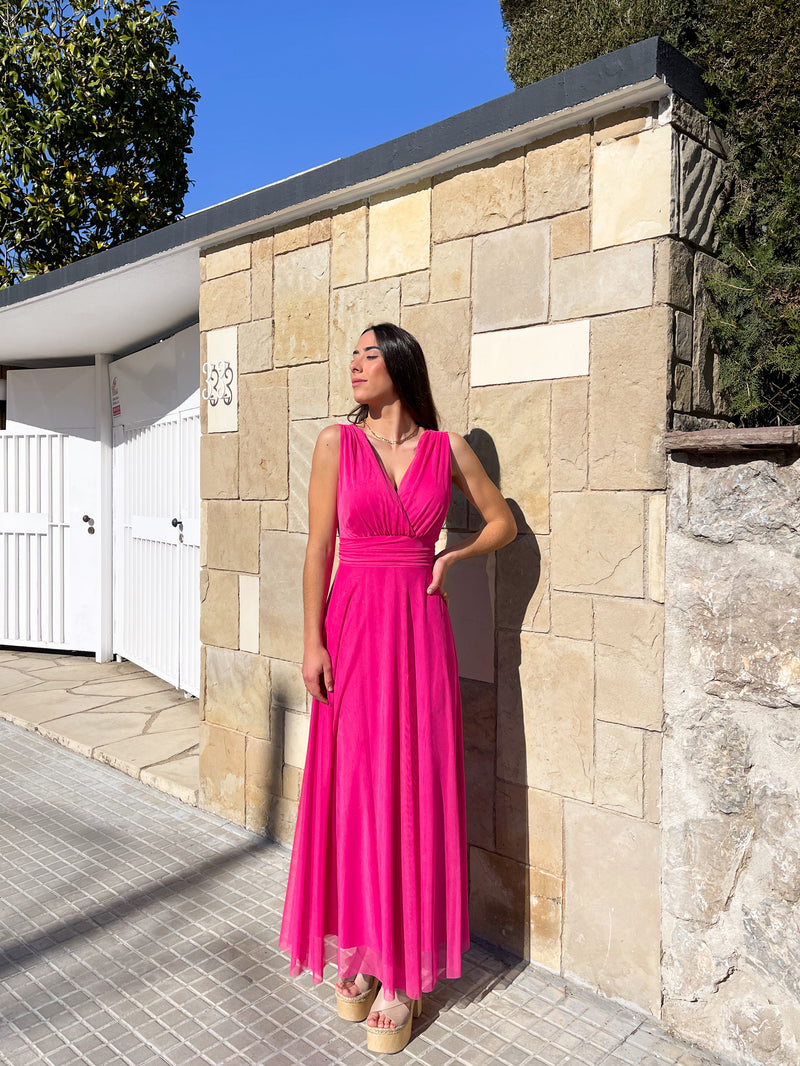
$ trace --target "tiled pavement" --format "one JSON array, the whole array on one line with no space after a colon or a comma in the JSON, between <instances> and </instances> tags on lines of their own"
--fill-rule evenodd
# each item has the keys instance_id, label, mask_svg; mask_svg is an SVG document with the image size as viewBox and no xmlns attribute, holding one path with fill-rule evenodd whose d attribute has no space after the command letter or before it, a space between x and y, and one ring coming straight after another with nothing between
<instances>
[{"instance_id":1,"label":"tiled pavement","mask_svg":"<svg viewBox=\"0 0 800 1066\"><path fill-rule=\"evenodd\" d=\"M5 722L0 722L0 1062L6 1066L93 1064L191 1066L363 1064L375 1060L364 1050L362 1026L343 1023L334 1012L330 984L314 987L307 976L292 980L276 943L289 853L249 832L149 788L102 763L87 759ZM410 1046L390 1061L442 1066L494 1063L506 1066L712 1066L719 1061L668 1037L652 1021L536 969L472 946L460 981L442 982L426 1000Z\"/></svg>"},{"instance_id":2,"label":"tiled pavement","mask_svg":"<svg viewBox=\"0 0 800 1066\"><path fill-rule=\"evenodd\" d=\"M99 664L87 656L39 650L0 648L0 717L42 735L84 755L106 762L151 786L196 806L199 781L199 718L198 699L187 699L182 692L129 661Z\"/></svg>"}]
</instances>

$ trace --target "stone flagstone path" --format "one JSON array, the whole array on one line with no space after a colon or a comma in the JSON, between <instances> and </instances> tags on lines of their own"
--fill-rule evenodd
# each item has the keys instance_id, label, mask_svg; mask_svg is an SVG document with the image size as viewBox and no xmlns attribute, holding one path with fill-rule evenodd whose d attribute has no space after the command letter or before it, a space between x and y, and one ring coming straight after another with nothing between
<instances>
[{"instance_id":1,"label":"stone flagstone path","mask_svg":"<svg viewBox=\"0 0 800 1066\"><path fill-rule=\"evenodd\" d=\"M147 784L196 806L199 780L199 702L129 661L98 663L88 656L24 649L0 648L0 717L81 754L106 763Z\"/></svg>"}]
</instances>

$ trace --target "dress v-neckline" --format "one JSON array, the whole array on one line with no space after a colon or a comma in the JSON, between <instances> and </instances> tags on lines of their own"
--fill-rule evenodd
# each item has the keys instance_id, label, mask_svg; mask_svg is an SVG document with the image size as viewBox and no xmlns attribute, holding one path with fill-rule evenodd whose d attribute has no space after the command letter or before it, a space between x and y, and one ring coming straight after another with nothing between
<instances>
[{"instance_id":1,"label":"dress v-neckline","mask_svg":"<svg viewBox=\"0 0 800 1066\"><path fill-rule=\"evenodd\" d=\"M425 429L421 433L411 460L404 472L399 482L395 484L386 468L380 455L367 438L366 432L358 427L354 427L363 439L370 452L374 457L386 480L388 486L395 496L399 497L400 491L417 459L423 440L431 430Z\"/></svg>"}]
</instances>

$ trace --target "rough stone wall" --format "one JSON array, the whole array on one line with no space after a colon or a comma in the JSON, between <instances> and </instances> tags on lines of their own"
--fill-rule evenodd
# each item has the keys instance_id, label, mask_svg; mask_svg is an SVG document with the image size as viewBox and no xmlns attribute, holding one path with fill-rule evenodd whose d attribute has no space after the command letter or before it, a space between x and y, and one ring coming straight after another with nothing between
<instances>
[{"instance_id":1,"label":"rough stone wall","mask_svg":"<svg viewBox=\"0 0 800 1066\"><path fill-rule=\"evenodd\" d=\"M200 309L205 361L232 371L203 410L202 475L204 558L201 802L209 809L288 842L292 837L310 718L301 676L302 632L300 580L307 528L306 495L310 459L317 432L352 407L347 368L354 340L372 321L398 321L421 339L444 427L466 434L515 510L520 536L496 557L454 567L448 585L463 678L472 932L653 1012L660 1010L660 771L664 573L665 463L661 437L671 418L671 398L689 409L708 374L693 326L698 263L708 248L708 200L697 191L698 176L708 185L719 164L707 121L677 102L662 118L651 108L609 116L493 159L373 196L205 254ZM460 496L454 500L445 536L459 539L477 519Z\"/></svg>"},{"instance_id":2,"label":"rough stone wall","mask_svg":"<svg viewBox=\"0 0 800 1066\"><path fill-rule=\"evenodd\" d=\"M800 462L796 458L698 459L681 456L671 463L668 528L663 815L664 847L664 1018L683 1034L740 1062L770 1066L795 1066L800 1057L800 662Z\"/></svg>"}]
</instances>

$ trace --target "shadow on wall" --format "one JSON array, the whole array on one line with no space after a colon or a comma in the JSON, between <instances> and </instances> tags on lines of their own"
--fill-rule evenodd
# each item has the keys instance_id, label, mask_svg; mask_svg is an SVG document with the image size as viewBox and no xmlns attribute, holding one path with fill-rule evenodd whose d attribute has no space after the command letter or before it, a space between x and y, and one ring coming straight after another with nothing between
<instances>
[{"instance_id":1,"label":"shadow on wall","mask_svg":"<svg viewBox=\"0 0 800 1066\"><path fill-rule=\"evenodd\" d=\"M500 552L497 563L493 557L478 558L475 569L454 567L448 579L459 657L463 709L470 886L470 919L472 934L521 956L529 955L530 888L526 742L519 677L521 629L530 603L542 576L539 547L523 513L514 500L507 500L517 523L518 539ZM473 429L466 438L496 486L501 484L498 454L491 435L480 429ZM448 545L463 538L465 529L480 529L480 518L457 491L448 520ZM513 568L513 580L495 580L498 566L504 573ZM460 517L464 506L468 512L466 524Z\"/></svg>"}]
</instances>

